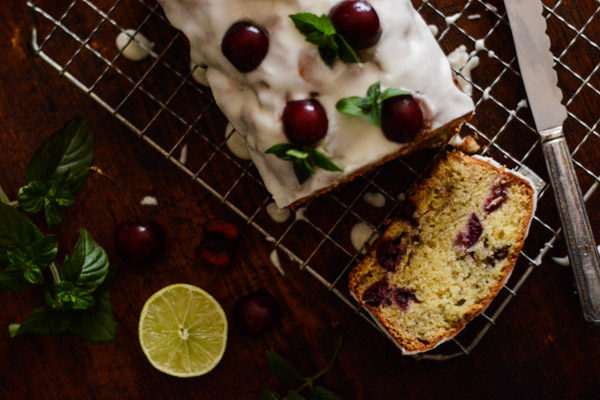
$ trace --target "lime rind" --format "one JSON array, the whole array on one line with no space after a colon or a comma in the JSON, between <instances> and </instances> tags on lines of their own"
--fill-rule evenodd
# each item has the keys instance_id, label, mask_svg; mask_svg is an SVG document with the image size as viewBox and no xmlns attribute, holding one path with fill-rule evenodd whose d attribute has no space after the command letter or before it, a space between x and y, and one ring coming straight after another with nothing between
<instances>
[{"instance_id":1,"label":"lime rind","mask_svg":"<svg viewBox=\"0 0 600 400\"><path fill-rule=\"evenodd\" d=\"M226 316L220 304L208 293L202 289L188 284L172 284L157 291L146 301L141 312L138 330L140 344L144 353L151 364L161 372L178 377L194 377L203 375L215 368L222 358L226 347L228 325Z\"/></svg>"}]
</instances>

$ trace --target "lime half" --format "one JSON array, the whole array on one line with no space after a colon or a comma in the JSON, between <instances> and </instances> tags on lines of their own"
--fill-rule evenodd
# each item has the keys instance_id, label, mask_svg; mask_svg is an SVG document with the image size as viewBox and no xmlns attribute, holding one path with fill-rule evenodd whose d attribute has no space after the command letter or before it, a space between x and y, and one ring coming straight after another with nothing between
<instances>
[{"instance_id":1,"label":"lime half","mask_svg":"<svg viewBox=\"0 0 600 400\"><path fill-rule=\"evenodd\" d=\"M152 365L161 372L178 377L194 377L208 373L218 364L224 353L226 346L228 325L225 313L219 303L207 292L195 286L187 284L173 284L162 289L153 294L145 303L140 316L138 331L141 348Z\"/></svg>"}]
</instances>

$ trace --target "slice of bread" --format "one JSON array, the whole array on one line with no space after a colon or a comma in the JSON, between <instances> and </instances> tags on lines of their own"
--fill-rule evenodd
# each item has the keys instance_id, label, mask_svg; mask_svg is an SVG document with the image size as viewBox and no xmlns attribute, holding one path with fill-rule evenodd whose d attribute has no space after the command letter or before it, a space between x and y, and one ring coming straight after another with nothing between
<instances>
[{"instance_id":1,"label":"slice of bread","mask_svg":"<svg viewBox=\"0 0 600 400\"><path fill-rule=\"evenodd\" d=\"M471 157L454 150L438 163L431 175L415 188L408 197L412 208L405 220L392 221L365 257L352 271L349 278L349 288L361 305L365 306L393 336L405 354L427 351L457 334L472 319L486 308L505 283L513 269L524 242L535 207L535 192L529 181L506 168L479 158Z\"/></svg>"}]
</instances>

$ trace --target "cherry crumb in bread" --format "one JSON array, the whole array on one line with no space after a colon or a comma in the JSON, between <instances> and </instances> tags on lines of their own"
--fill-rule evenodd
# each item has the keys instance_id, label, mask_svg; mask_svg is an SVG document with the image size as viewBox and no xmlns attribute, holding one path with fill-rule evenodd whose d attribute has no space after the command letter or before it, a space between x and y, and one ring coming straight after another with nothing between
<instances>
[{"instance_id":1,"label":"cherry crumb in bread","mask_svg":"<svg viewBox=\"0 0 600 400\"><path fill-rule=\"evenodd\" d=\"M360 50L374 46L379 40L382 33L378 16L372 5L368 1L362 0L346 0L340 2L331 9L329 13L329 17L333 24L337 32L343 36L353 49Z\"/></svg>"},{"instance_id":2,"label":"cherry crumb in bread","mask_svg":"<svg viewBox=\"0 0 600 400\"><path fill-rule=\"evenodd\" d=\"M269 40L267 35L262 28L245 21L240 21L233 24L226 32L222 40L221 49L226 58L241 72L245 73L256 69L261 63L267 54L269 46Z\"/></svg>"},{"instance_id":3,"label":"cherry crumb in bread","mask_svg":"<svg viewBox=\"0 0 600 400\"><path fill-rule=\"evenodd\" d=\"M235 306L234 311L234 317L239 327L246 333L250 335L256 335L266 330L279 320L280 316L280 309L274 297L267 291L262 289L248 295L239 300Z\"/></svg>"},{"instance_id":4,"label":"cherry crumb in bread","mask_svg":"<svg viewBox=\"0 0 600 400\"><path fill-rule=\"evenodd\" d=\"M381 126L384 134L389 140L400 143L412 142L423 126L423 114L420 106L413 96L409 95L402 95L389 98L383 101L382 106Z\"/></svg>"},{"instance_id":5,"label":"cherry crumb in bread","mask_svg":"<svg viewBox=\"0 0 600 400\"><path fill-rule=\"evenodd\" d=\"M150 263L156 261L162 253L165 244L163 228L156 222L142 223L127 222L118 226L114 237L116 249L121 258L127 262L135 264L146 263Z\"/></svg>"},{"instance_id":6,"label":"cherry crumb in bread","mask_svg":"<svg viewBox=\"0 0 600 400\"><path fill-rule=\"evenodd\" d=\"M320 102L314 99L308 99L288 102L283 112L282 119L285 134L290 141L295 144L306 145L313 145L326 136L328 128L328 120L326 112Z\"/></svg>"}]
</instances>

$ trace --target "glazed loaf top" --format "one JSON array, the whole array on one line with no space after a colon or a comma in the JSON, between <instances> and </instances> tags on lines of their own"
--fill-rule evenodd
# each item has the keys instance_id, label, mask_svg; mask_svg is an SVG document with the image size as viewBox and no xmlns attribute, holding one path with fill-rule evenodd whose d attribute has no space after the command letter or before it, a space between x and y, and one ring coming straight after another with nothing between
<instances>
[{"instance_id":1,"label":"glazed loaf top","mask_svg":"<svg viewBox=\"0 0 600 400\"><path fill-rule=\"evenodd\" d=\"M207 67L206 76L217 104L236 129L244 136L253 161L277 204L283 207L339 182L368 166L394 154L411 143L397 143L387 139L380 128L369 124L367 120L339 113L335 106L340 99L352 96L364 96L369 86L379 81L382 88L397 88L411 91L424 110L427 133L473 112L473 101L455 85L449 63L426 24L408 0L370 0L379 17L382 33L380 40L375 46L360 53L362 64L348 64L338 61L330 68L320 59L317 47L307 41L290 20L289 15L304 12L326 15L339 0L159 0L170 22L187 36L190 42L192 62ZM288 141L283 131L281 117L287 101L317 98L326 111L329 124L327 134L316 147L345 172L330 172L319 169L303 184L298 183L291 163L264 152L271 146ZM228 29L237 21L250 21L266 30L269 41L268 53L257 69L247 73L239 72L221 52L221 42Z\"/></svg>"}]
</instances>

